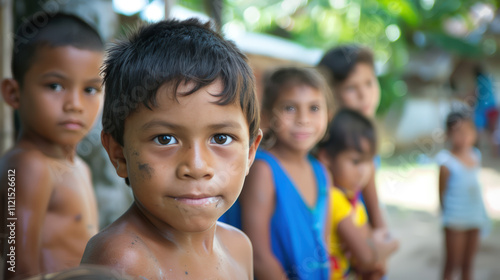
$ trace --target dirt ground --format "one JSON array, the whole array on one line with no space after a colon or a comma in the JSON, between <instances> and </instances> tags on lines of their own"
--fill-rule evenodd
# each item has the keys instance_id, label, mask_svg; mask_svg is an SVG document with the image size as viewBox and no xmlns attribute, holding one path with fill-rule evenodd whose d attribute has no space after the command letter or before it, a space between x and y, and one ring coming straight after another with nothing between
<instances>
[{"instance_id":1,"label":"dirt ground","mask_svg":"<svg viewBox=\"0 0 500 280\"><path fill-rule=\"evenodd\" d=\"M440 222L438 195L438 165L428 163L424 165L395 165L385 166L377 173L377 186L380 199L383 205L391 232L400 240L400 249L390 260L388 264L388 280L427 280L440 279L443 265L443 233ZM474 280L500 280L500 159L495 159L483 154L483 167L480 172L480 176L486 208L493 221L493 226L490 235L481 241L480 249L475 261L475 267Z\"/></svg>"}]
</instances>

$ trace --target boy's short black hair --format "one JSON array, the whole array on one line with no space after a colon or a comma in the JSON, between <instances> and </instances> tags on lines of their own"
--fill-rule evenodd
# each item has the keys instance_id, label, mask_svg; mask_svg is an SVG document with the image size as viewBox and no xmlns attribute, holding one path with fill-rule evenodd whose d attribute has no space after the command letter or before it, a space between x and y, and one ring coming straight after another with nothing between
<instances>
[{"instance_id":1,"label":"boy's short black hair","mask_svg":"<svg viewBox=\"0 0 500 280\"><path fill-rule=\"evenodd\" d=\"M318 65L326 74L327 78L332 85L337 85L345 81L352 72L355 66L359 63L364 63L374 67L374 60L372 51L368 48L355 45L342 45L328 51L321 60Z\"/></svg>"},{"instance_id":2,"label":"boy's short black hair","mask_svg":"<svg viewBox=\"0 0 500 280\"><path fill-rule=\"evenodd\" d=\"M357 111L351 109L343 108L338 111L329 126L327 135L329 136L317 146L321 149L325 149L330 156L336 156L342 152L349 150L355 150L361 153L364 153L361 146L361 140L364 139L368 140L370 147L370 152L372 156L376 154L376 132L373 123L366 117Z\"/></svg>"},{"instance_id":3,"label":"boy's short black hair","mask_svg":"<svg viewBox=\"0 0 500 280\"><path fill-rule=\"evenodd\" d=\"M14 79L22 86L24 81L24 76L29 69L36 58L37 52L41 47L52 47L71 46L80 49L96 51L104 51L104 44L100 36L96 30L80 18L72 15L61 13L50 14L43 12L37 12L21 24L14 35L14 41L12 61L11 66Z\"/></svg>"},{"instance_id":4,"label":"boy's short black hair","mask_svg":"<svg viewBox=\"0 0 500 280\"><path fill-rule=\"evenodd\" d=\"M223 83L223 91L215 96L220 97L217 104L221 105L232 104L238 101L248 122L250 133L250 144L258 134L260 120L253 73L247 62L247 58L232 42L225 40L222 36L215 32L209 22L203 24L198 19L189 19L184 21L174 20L168 20L141 27L127 39L111 47L103 68L105 91L105 99L103 111L103 131L110 134L120 145L124 145L123 135L125 119L142 104L149 109L157 105L156 96L159 87L166 84L171 85L174 93L185 95L191 94L199 89L209 85L218 79ZM195 85L189 92L177 93L178 86L183 83L191 83Z\"/></svg>"},{"instance_id":5,"label":"boy's short black hair","mask_svg":"<svg viewBox=\"0 0 500 280\"><path fill-rule=\"evenodd\" d=\"M471 114L463 111L453 111L448 114L448 115L446 119L446 130L447 132L451 131L451 129L458 124L464 121L471 121L472 123L472 118Z\"/></svg>"}]
</instances>

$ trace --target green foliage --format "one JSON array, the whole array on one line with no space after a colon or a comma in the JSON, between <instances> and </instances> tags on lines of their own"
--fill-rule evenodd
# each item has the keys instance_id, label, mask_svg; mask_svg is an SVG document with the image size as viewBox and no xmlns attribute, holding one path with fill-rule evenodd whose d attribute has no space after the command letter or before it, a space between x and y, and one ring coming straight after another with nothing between
<instances>
[{"instance_id":1,"label":"green foliage","mask_svg":"<svg viewBox=\"0 0 500 280\"><path fill-rule=\"evenodd\" d=\"M462 38L446 34L443 27L445 22L450 19L457 19L466 24L467 28L474 29L469 16L471 7L480 1L474 0L313 0L224 0L223 15L223 23L237 23L248 31L271 34L289 39L306 47L319 48L326 50L334 46L345 43L358 43L372 48L379 63L385 64L386 71L380 79L382 87L382 99L379 113L383 113L392 104L400 103L405 94L398 93L395 89L401 84L400 75L408 62L409 52L419 48L438 47L458 55L467 56L482 56L482 43L471 43ZM417 32L425 37L425 45L415 46L413 35ZM183 0L180 4L193 8L199 0ZM498 5L497 1L483 0L482 3L488 4L496 9Z\"/></svg>"}]
</instances>

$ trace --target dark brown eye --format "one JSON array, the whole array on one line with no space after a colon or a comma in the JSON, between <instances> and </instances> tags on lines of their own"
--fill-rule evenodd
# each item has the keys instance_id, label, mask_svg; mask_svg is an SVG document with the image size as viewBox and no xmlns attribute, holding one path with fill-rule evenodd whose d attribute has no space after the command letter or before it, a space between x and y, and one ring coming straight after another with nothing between
<instances>
[{"instance_id":1,"label":"dark brown eye","mask_svg":"<svg viewBox=\"0 0 500 280\"><path fill-rule=\"evenodd\" d=\"M216 134L212 139L211 143L213 143L221 145L226 145L232 142L233 139L229 136L224 134Z\"/></svg>"},{"instance_id":2,"label":"dark brown eye","mask_svg":"<svg viewBox=\"0 0 500 280\"><path fill-rule=\"evenodd\" d=\"M167 145L176 144L177 142L176 138L170 135L162 135L155 137L154 140L157 144L162 145Z\"/></svg>"}]
</instances>

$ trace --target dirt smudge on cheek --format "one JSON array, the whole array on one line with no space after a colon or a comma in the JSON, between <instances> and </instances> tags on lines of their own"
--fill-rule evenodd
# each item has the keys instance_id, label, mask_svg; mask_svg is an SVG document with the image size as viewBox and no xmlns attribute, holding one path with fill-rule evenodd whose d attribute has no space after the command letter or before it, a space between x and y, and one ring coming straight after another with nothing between
<instances>
[{"instance_id":1,"label":"dirt smudge on cheek","mask_svg":"<svg viewBox=\"0 0 500 280\"><path fill-rule=\"evenodd\" d=\"M154 169L149 166L149 164L145 163L138 162L138 169L141 174L144 180L145 179L151 179L152 177L153 172L154 174Z\"/></svg>"}]
</instances>

